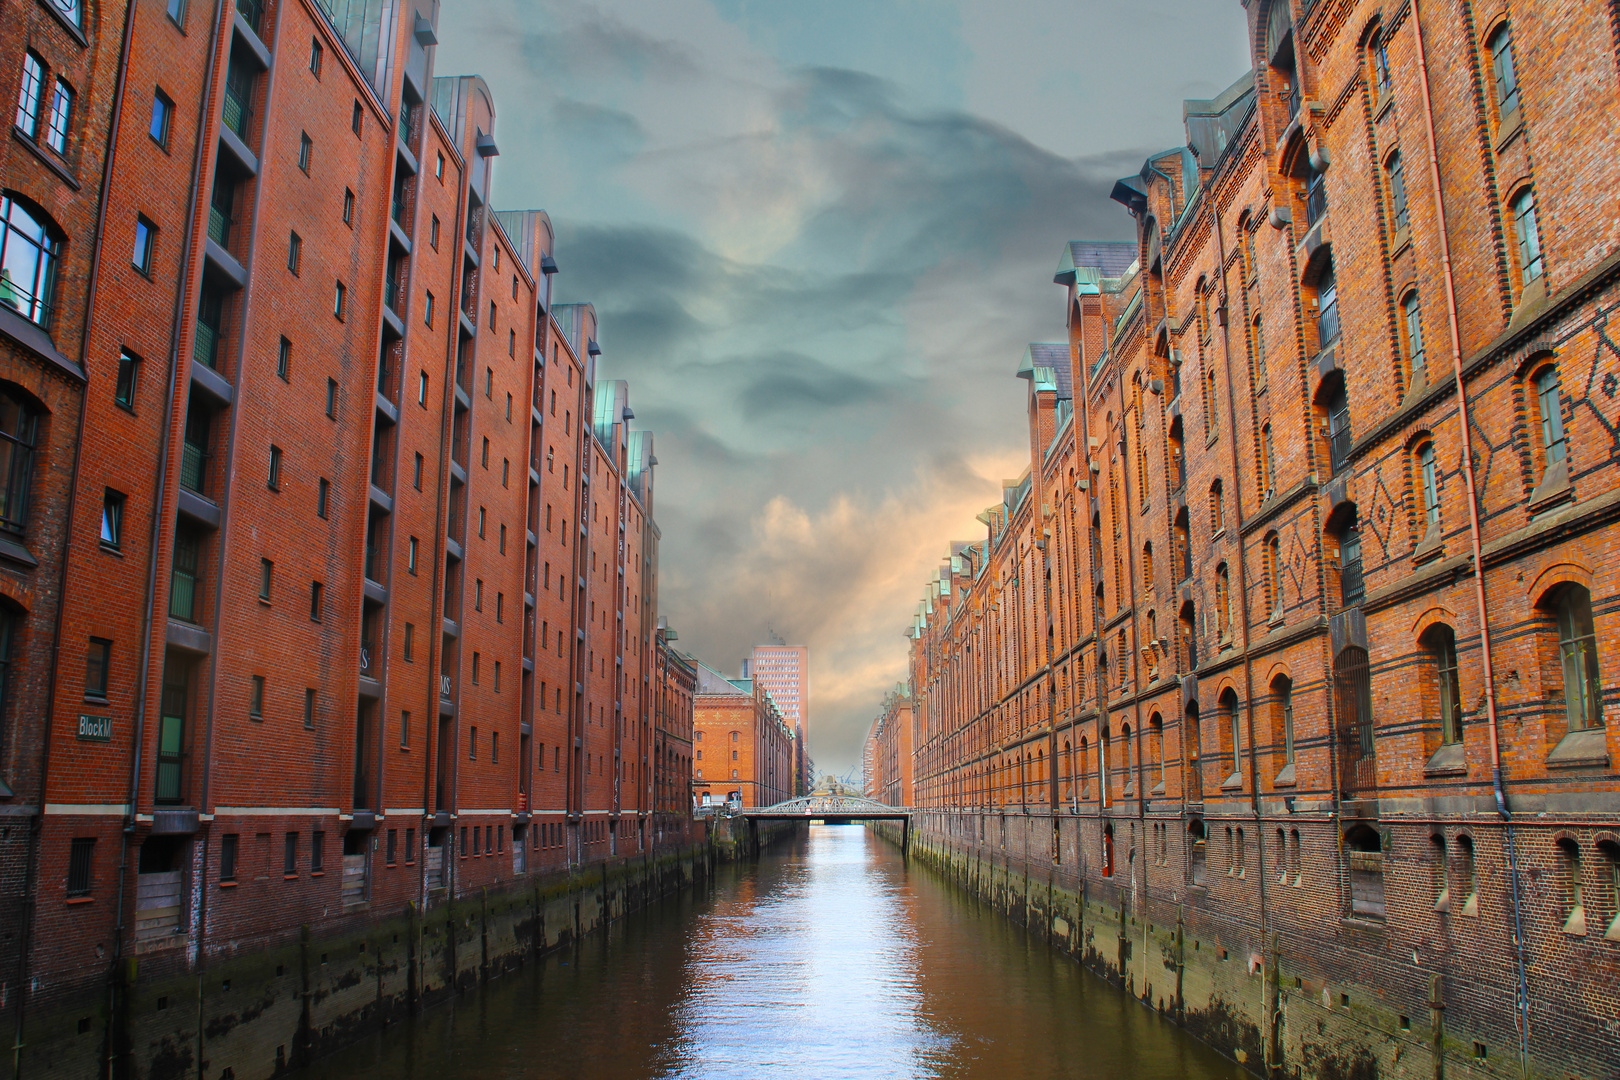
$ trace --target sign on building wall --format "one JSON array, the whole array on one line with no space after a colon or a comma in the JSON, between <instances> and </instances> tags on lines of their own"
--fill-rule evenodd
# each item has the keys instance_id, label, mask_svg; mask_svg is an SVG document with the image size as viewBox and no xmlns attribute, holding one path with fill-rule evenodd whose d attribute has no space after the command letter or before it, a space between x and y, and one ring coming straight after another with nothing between
<instances>
[{"instance_id":1,"label":"sign on building wall","mask_svg":"<svg viewBox=\"0 0 1620 1080\"><path fill-rule=\"evenodd\" d=\"M79 740L109 742L112 734L112 717L80 715L78 719L77 737Z\"/></svg>"}]
</instances>

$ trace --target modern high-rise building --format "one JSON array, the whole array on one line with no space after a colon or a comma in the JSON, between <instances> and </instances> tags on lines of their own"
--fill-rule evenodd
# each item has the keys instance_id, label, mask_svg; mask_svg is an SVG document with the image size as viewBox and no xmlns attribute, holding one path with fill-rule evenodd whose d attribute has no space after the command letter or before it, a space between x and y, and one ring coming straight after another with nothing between
<instances>
[{"instance_id":1,"label":"modern high-rise building","mask_svg":"<svg viewBox=\"0 0 1620 1080\"><path fill-rule=\"evenodd\" d=\"M808 790L808 777L806 768L809 725L809 670L808 647L780 644L756 645L751 654L748 674L757 680L771 694L787 723L798 735L799 758L795 767L799 778L797 789L801 793Z\"/></svg>"}]
</instances>

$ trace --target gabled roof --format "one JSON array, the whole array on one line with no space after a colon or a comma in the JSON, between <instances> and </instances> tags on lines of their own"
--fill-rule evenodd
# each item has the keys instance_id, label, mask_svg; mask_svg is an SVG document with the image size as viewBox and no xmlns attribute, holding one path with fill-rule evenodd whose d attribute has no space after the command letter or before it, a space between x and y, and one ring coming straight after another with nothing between
<instances>
[{"instance_id":1,"label":"gabled roof","mask_svg":"<svg viewBox=\"0 0 1620 1080\"><path fill-rule=\"evenodd\" d=\"M1054 280L1057 284L1066 285L1075 284L1075 270L1079 267L1089 267L1099 270L1103 277L1122 277L1138 257L1138 244L1134 241L1125 242L1071 241L1066 244Z\"/></svg>"}]
</instances>

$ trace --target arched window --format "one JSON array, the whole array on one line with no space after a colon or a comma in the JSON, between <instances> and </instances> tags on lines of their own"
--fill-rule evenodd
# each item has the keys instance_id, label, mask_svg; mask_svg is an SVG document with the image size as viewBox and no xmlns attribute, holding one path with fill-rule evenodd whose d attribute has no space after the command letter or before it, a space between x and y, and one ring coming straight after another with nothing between
<instances>
[{"instance_id":1,"label":"arched window","mask_svg":"<svg viewBox=\"0 0 1620 1080\"><path fill-rule=\"evenodd\" d=\"M1598 728L1602 725L1601 698L1601 675L1596 646L1595 626L1589 590L1580 585L1571 583L1560 586L1547 603L1556 624L1567 728L1570 733Z\"/></svg>"},{"instance_id":2,"label":"arched window","mask_svg":"<svg viewBox=\"0 0 1620 1080\"><path fill-rule=\"evenodd\" d=\"M1404 179L1404 165L1402 156L1399 150L1394 150L1384 162L1384 173L1390 204L1391 226L1396 233L1406 230L1409 224L1407 198Z\"/></svg>"},{"instance_id":3,"label":"arched window","mask_svg":"<svg viewBox=\"0 0 1620 1080\"><path fill-rule=\"evenodd\" d=\"M1610 840L1599 841L1598 847L1601 861L1600 871L1601 901L1613 915L1604 936L1610 941L1620 941L1620 845Z\"/></svg>"},{"instance_id":4,"label":"arched window","mask_svg":"<svg viewBox=\"0 0 1620 1080\"><path fill-rule=\"evenodd\" d=\"M1132 732L1129 724L1124 724L1122 728L1121 737L1121 754L1123 778L1123 788L1125 795L1133 794L1135 783L1135 775L1132 765Z\"/></svg>"},{"instance_id":5,"label":"arched window","mask_svg":"<svg viewBox=\"0 0 1620 1080\"><path fill-rule=\"evenodd\" d=\"M1436 624L1424 633L1422 643L1431 666L1430 677L1438 720L1441 745L1455 744L1461 740L1463 710L1462 706L1454 629L1444 624Z\"/></svg>"},{"instance_id":6,"label":"arched window","mask_svg":"<svg viewBox=\"0 0 1620 1080\"><path fill-rule=\"evenodd\" d=\"M1226 526L1222 482L1218 479L1212 483L1209 495L1209 500L1212 536L1223 532Z\"/></svg>"},{"instance_id":7,"label":"arched window","mask_svg":"<svg viewBox=\"0 0 1620 1080\"><path fill-rule=\"evenodd\" d=\"M1357 606L1364 600L1365 591L1362 552L1358 515L1353 511L1338 531L1338 553L1337 568L1339 580L1339 597L1341 610Z\"/></svg>"},{"instance_id":8,"label":"arched window","mask_svg":"<svg viewBox=\"0 0 1620 1080\"><path fill-rule=\"evenodd\" d=\"M1112 824L1104 827L1102 838L1102 872L1104 877L1111 877L1114 873L1113 834Z\"/></svg>"},{"instance_id":9,"label":"arched window","mask_svg":"<svg viewBox=\"0 0 1620 1080\"><path fill-rule=\"evenodd\" d=\"M1486 48L1490 55L1493 81L1493 100L1498 116L1498 121L1517 111L1520 105L1511 30L1505 22L1487 39Z\"/></svg>"},{"instance_id":10,"label":"arched window","mask_svg":"<svg viewBox=\"0 0 1620 1080\"><path fill-rule=\"evenodd\" d=\"M1195 613L1192 601L1184 603L1178 618L1178 631L1186 665L1182 672L1187 673L1195 671L1198 666Z\"/></svg>"},{"instance_id":11,"label":"arched window","mask_svg":"<svg viewBox=\"0 0 1620 1080\"><path fill-rule=\"evenodd\" d=\"M1227 565L1223 563L1216 568L1215 593L1215 601L1218 633L1222 642L1228 641L1232 635L1230 587L1229 572Z\"/></svg>"},{"instance_id":12,"label":"arched window","mask_svg":"<svg viewBox=\"0 0 1620 1080\"><path fill-rule=\"evenodd\" d=\"M32 403L14 388L0 383L0 529L14 533L22 533L26 527L34 452L38 431L39 414Z\"/></svg>"},{"instance_id":13,"label":"arched window","mask_svg":"<svg viewBox=\"0 0 1620 1080\"><path fill-rule=\"evenodd\" d=\"M1582 875L1583 871L1579 847L1573 839L1562 838L1558 842L1562 874L1567 890L1568 916L1563 926L1564 933L1583 936L1586 932Z\"/></svg>"},{"instance_id":14,"label":"arched window","mask_svg":"<svg viewBox=\"0 0 1620 1080\"><path fill-rule=\"evenodd\" d=\"M1372 81L1376 92L1380 98L1391 92L1391 79L1387 44L1381 28L1375 30L1369 41L1368 50L1371 66Z\"/></svg>"},{"instance_id":15,"label":"arched window","mask_svg":"<svg viewBox=\"0 0 1620 1080\"><path fill-rule=\"evenodd\" d=\"M1145 588L1151 590L1153 585L1153 549L1151 541L1144 544L1142 558L1143 583Z\"/></svg>"},{"instance_id":16,"label":"arched window","mask_svg":"<svg viewBox=\"0 0 1620 1080\"><path fill-rule=\"evenodd\" d=\"M1240 713L1236 693L1229 688L1223 692L1218 700L1222 739L1227 743L1231 772L1226 781L1227 785L1241 781L1243 771L1242 764L1242 739Z\"/></svg>"},{"instance_id":17,"label":"arched window","mask_svg":"<svg viewBox=\"0 0 1620 1080\"><path fill-rule=\"evenodd\" d=\"M1251 345L1253 352L1254 381L1257 390L1266 388L1268 384L1268 374L1262 316L1256 314L1252 323Z\"/></svg>"},{"instance_id":18,"label":"arched window","mask_svg":"<svg viewBox=\"0 0 1620 1080\"><path fill-rule=\"evenodd\" d=\"M1513 199L1511 205L1515 231L1518 269L1522 285L1528 285L1542 275L1544 268L1542 250L1540 245L1538 215L1534 187L1526 186Z\"/></svg>"},{"instance_id":19,"label":"arched window","mask_svg":"<svg viewBox=\"0 0 1620 1080\"><path fill-rule=\"evenodd\" d=\"M1406 293L1401 302L1403 334L1408 373L1408 387L1422 387L1427 383L1426 360L1419 295L1415 289Z\"/></svg>"},{"instance_id":20,"label":"arched window","mask_svg":"<svg viewBox=\"0 0 1620 1080\"><path fill-rule=\"evenodd\" d=\"M1433 909L1438 912L1450 911L1450 900L1448 876L1447 844L1443 835L1433 834L1430 839L1431 892L1433 900Z\"/></svg>"},{"instance_id":21,"label":"arched window","mask_svg":"<svg viewBox=\"0 0 1620 1080\"><path fill-rule=\"evenodd\" d=\"M1283 772L1292 768L1296 760L1291 680L1287 676L1279 675L1271 682L1271 709L1274 747L1279 759L1279 779Z\"/></svg>"},{"instance_id":22,"label":"arched window","mask_svg":"<svg viewBox=\"0 0 1620 1080\"><path fill-rule=\"evenodd\" d=\"M1080 779L1081 791L1081 798L1090 799L1090 788L1089 749L1088 740L1082 735L1078 745L1078 760L1076 771Z\"/></svg>"},{"instance_id":23,"label":"arched window","mask_svg":"<svg viewBox=\"0 0 1620 1080\"><path fill-rule=\"evenodd\" d=\"M1262 502L1271 497L1276 493L1276 460L1272 427L1269 422L1261 426L1261 470Z\"/></svg>"},{"instance_id":24,"label":"arched window","mask_svg":"<svg viewBox=\"0 0 1620 1080\"><path fill-rule=\"evenodd\" d=\"M1213 438L1218 434L1218 426L1219 422L1216 374L1214 367L1206 359L1205 374L1205 400L1204 404L1206 437Z\"/></svg>"},{"instance_id":25,"label":"arched window","mask_svg":"<svg viewBox=\"0 0 1620 1080\"><path fill-rule=\"evenodd\" d=\"M1421 493L1423 516L1421 523L1423 536L1438 538L1440 523L1440 498L1438 488L1439 482L1435 448L1432 441L1426 441L1418 447L1414 456L1417 474L1417 485Z\"/></svg>"},{"instance_id":26,"label":"arched window","mask_svg":"<svg viewBox=\"0 0 1620 1080\"><path fill-rule=\"evenodd\" d=\"M1173 492L1180 492L1186 487L1186 462L1184 448L1183 430L1181 418L1177 416L1172 422L1168 438L1171 463ZM1174 369L1179 374L1179 365ZM1179 384L1176 395L1179 396Z\"/></svg>"},{"instance_id":27,"label":"arched window","mask_svg":"<svg viewBox=\"0 0 1620 1080\"><path fill-rule=\"evenodd\" d=\"M1165 747L1163 719L1160 714L1154 713L1149 719L1151 738L1150 752L1152 752L1157 769L1157 782L1153 790L1153 794L1162 794L1166 788L1165 765Z\"/></svg>"},{"instance_id":28,"label":"arched window","mask_svg":"<svg viewBox=\"0 0 1620 1080\"><path fill-rule=\"evenodd\" d=\"M1270 617L1277 618L1282 615L1284 603L1280 543L1280 537L1275 533L1266 538L1264 545L1265 565Z\"/></svg>"},{"instance_id":29,"label":"arched window","mask_svg":"<svg viewBox=\"0 0 1620 1080\"><path fill-rule=\"evenodd\" d=\"M8 192L0 196L0 301L34 323L48 328L54 301L54 287L60 249L54 226Z\"/></svg>"},{"instance_id":30,"label":"arched window","mask_svg":"<svg viewBox=\"0 0 1620 1080\"><path fill-rule=\"evenodd\" d=\"M1531 383L1535 393L1541 438L1541 454L1545 480L1545 470L1563 461L1568 453L1567 439L1561 412L1561 390L1558 368L1554 365L1548 364L1539 369L1532 377Z\"/></svg>"},{"instance_id":31,"label":"arched window","mask_svg":"<svg viewBox=\"0 0 1620 1080\"><path fill-rule=\"evenodd\" d=\"M1457 837L1457 884L1455 896L1461 904L1460 912L1465 915L1478 916L1478 901L1476 880L1474 843L1472 837L1465 835Z\"/></svg>"},{"instance_id":32,"label":"arched window","mask_svg":"<svg viewBox=\"0 0 1620 1080\"><path fill-rule=\"evenodd\" d=\"M1319 400L1325 414L1330 466L1334 476L1347 466L1352 445L1351 418L1345 381L1340 373L1334 372L1325 381L1324 392Z\"/></svg>"}]
</instances>

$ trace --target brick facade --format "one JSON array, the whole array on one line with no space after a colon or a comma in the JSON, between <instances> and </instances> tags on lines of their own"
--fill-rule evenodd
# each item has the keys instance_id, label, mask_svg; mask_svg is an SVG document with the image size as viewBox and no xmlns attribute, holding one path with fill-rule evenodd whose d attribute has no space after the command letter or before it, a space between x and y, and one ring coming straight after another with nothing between
<instances>
[{"instance_id":1,"label":"brick facade","mask_svg":"<svg viewBox=\"0 0 1620 1080\"><path fill-rule=\"evenodd\" d=\"M885 697L882 710L873 723L863 748L863 792L867 797L890 806L910 807L914 798L914 724L909 688L900 684Z\"/></svg>"},{"instance_id":2,"label":"brick facade","mask_svg":"<svg viewBox=\"0 0 1620 1080\"><path fill-rule=\"evenodd\" d=\"M627 385L598 377L598 330L590 305L552 305L554 231L544 211L495 211L489 204L497 110L482 79L432 74L438 4L423 0L348 8L307 0L172 4L82 4L85 26L69 27L47 4L15 3L0 61L6 100L17 101L28 52L41 63L46 113L58 79L76 91L63 150L53 148L47 122L0 148L0 176L58 245L52 312L30 322L15 302L0 311L0 374L43 420L35 438L26 523L0 536L0 585L7 614L3 813L0 1008L30 1076L141 1072L162 1058L262 1076L330 1041L282 1039L283 1057L236 1037L199 1038L200 1021L132 1013L146 992L254 952L372 931L452 909L458 898L528 893L588 866L639 866L694 841L687 796L661 795L656 750L690 737L690 710L676 699L656 718L657 556L652 435L632 428ZM413 959L410 1001L434 989ZM103 506L117 503L117 528L105 532Z\"/></svg>"},{"instance_id":3,"label":"brick facade","mask_svg":"<svg viewBox=\"0 0 1620 1080\"><path fill-rule=\"evenodd\" d=\"M696 692L693 703L694 745L692 788L698 803L718 805L736 797L744 807L768 807L796 796L795 773L799 757L796 737L760 680L728 678L697 662Z\"/></svg>"},{"instance_id":4,"label":"brick facade","mask_svg":"<svg viewBox=\"0 0 1620 1080\"><path fill-rule=\"evenodd\" d=\"M1620 353L1606 324L1620 297L1620 218L1613 211L1617 37L1607 5L1571 2L1254 2L1245 4L1256 67L1216 100L1186 103L1187 146L1154 155L1112 194L1136 219L1136 243L1067 245L1056 278L1065 287L1070 340L1026 352L1031 466L984 515L986 539L953 545L914 620L911 671L917 717L917 799L941 859L1046 924L1098 967L1248 1064L1313 1075L1371 1067L1381 1075L1605 1075L1612 1070L1620 959L1619 661L1612 492Z\"/></svg>"}]
</instances>

